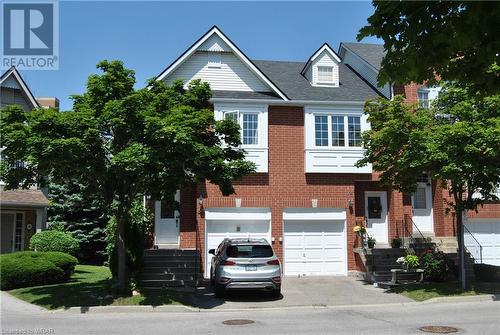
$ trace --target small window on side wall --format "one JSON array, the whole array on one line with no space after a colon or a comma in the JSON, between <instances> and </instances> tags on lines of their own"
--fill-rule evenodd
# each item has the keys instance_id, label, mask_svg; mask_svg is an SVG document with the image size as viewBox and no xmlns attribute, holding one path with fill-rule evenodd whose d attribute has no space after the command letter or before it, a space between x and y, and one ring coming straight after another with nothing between
<instances>
[{"instance_id":1,"label":"small window on side wall","mask_svg":"<svg viewBox=\"0 0 500 335\"><path fill-rule=\"evenodd\" d=\"M208 52L208 67L211 68L221 68L222 58L222 54L219 52Z\"/></svg>"},{"instance_id":2,"label":"small window on side wall","mask_svg":"<svg viewBox=\"0 0 500 335\"><path fill-rule=\"evenodd\" d=\"M318 66L317 69L318 78L317 80L318 82L329 83L333 83L333 67L329 66Z\"/></svg>"}]
</instances>

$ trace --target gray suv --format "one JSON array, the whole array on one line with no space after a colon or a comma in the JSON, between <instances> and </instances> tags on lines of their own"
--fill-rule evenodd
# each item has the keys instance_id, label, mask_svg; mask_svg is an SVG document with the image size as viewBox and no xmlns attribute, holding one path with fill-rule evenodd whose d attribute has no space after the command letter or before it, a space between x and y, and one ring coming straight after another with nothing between
<instances>
[{"instance_id":1,"label":"gray suv","mask_svg":"<svg viewBox=\"0 0 500 335\"><path fill-rule=\"evenodd\" d=\"M211 282L215 287L215 294L219 297L223 296L226 290L233 289L258 289L272 292L273 297L279 297L281 294L281 268L280 263L271 246L265 239L226 239L215 249L210 249L209 253L215 256L211 260L210 278Z\"/></svg>"}]
</instances>

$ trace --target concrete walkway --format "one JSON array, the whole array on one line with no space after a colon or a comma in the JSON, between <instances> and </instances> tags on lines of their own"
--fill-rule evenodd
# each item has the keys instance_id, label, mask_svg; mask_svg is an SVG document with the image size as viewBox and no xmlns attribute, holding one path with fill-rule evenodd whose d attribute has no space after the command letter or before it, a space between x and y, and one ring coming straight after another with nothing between
<instances>
[{"instance_id":1,"label":"concrete walkway","mask_svg":"<svg viewBox=\"0 0 500 335\"><path fill-rule=\"evenodd\" d=\"M0 309L3 313L8 311L9 312L18 314L21 313L38 313L43 312L48 310L43 308L18 299L11 295L3 291L0 291Z\"/></svg>"},{"instance_id":2,"label":"concrete walkway","mask_svg":"<svg viewBox=\"0 0 500 335\"><path fill-rule=\"evenodd\" d=\"M202 309L278 308L283 307L312 306L337 306L350 305L348 306L361 305L399 303L413 302L413 300L394 293L387 293L383 290L369 285L362 281L354 278L346 277L307 277L295 278L288 277L283 279L282 296L280 299L271 299L268 294L260 292L238 292L230 293L223 299L215 298L211 287L200 288L197 295L194 298L194 305Z\"/></svg>"}]
</instances>

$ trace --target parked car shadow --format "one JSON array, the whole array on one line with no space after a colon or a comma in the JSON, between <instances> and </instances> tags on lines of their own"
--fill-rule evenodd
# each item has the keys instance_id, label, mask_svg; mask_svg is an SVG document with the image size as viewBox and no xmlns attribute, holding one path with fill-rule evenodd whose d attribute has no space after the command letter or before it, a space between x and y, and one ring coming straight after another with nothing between
<instances>
[{"instance_id":1,"label":"parked car shadow","mask_svg":"<svg viewBox=\"0 0 500 335\"><path fill-rule=\"evenodd\" d=\"M219 298L215 297L214 289L208 281L203 283L198 287L194 296L194 305L201 309L210 309L222 305L227 301L236 302L262 302L277 301L283 299L283 295L277 298L273 297L271 292L269 292L258 290L235 290L227 291L223 298Z\"/></svg>"}]
</instances>

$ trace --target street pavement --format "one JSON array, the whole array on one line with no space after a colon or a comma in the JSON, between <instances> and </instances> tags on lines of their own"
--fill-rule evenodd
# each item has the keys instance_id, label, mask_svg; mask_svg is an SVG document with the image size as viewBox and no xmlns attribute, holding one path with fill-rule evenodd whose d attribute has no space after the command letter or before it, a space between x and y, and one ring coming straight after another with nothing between
<instances>
[{"instance_id":1,"label":"street pavement","mask_svg":"<svg viewBox=\"0 0 500 335\"><path fill-rule=\"evenodd\" d=\"M177 312L166 309L159 311L143 311L118 309L114 311L82 313L62 310L54 311L47 311L25 305L21 302L18 304L5 297L6 293L2 292L1 328L3 334L59 334L63 335L96 334L179 334L236 334L240 335L251 334L369 334L373 335L412 334L426 334L417 329L422 326L435 325L456 327L459 334L500 334L500 301L487 300L481 301L469 301L465 299L459 299L455 302L409 303L391 303L372 305L321 307L294 307L250 309L234 311L224 310L208 310ZM224 325L223 320L246 319L254 322L246 325Z\"/></svg>"}]
</instances>

